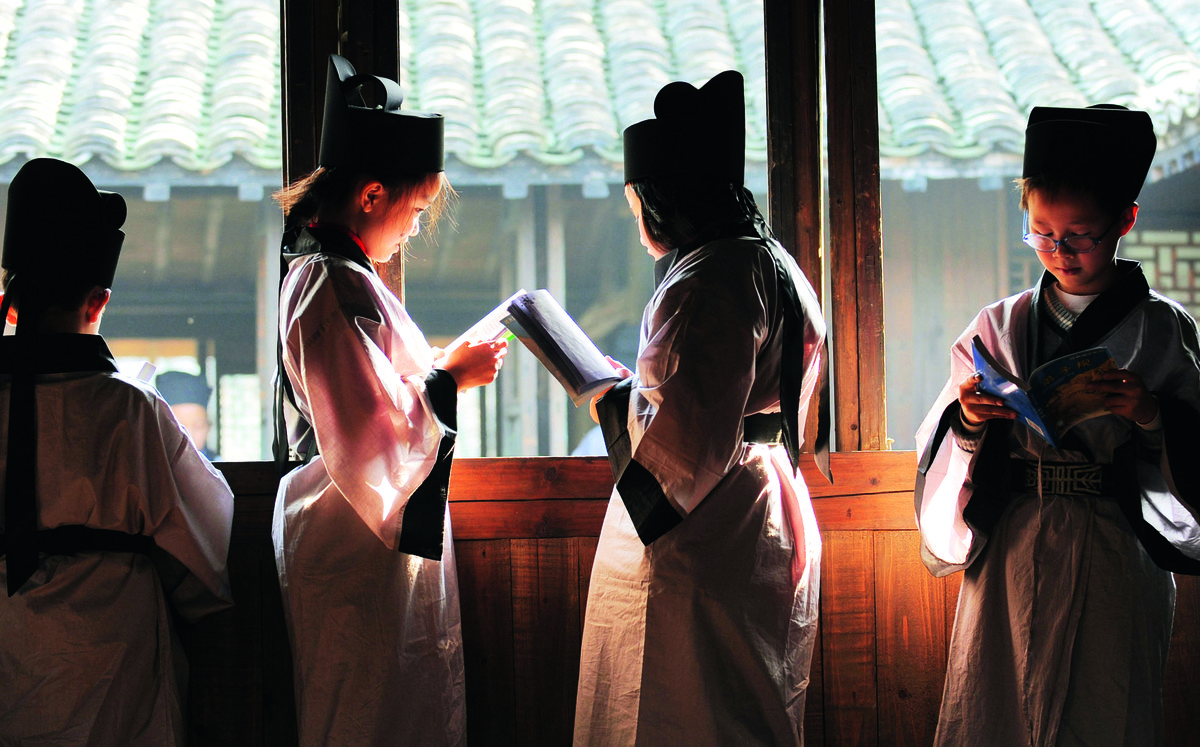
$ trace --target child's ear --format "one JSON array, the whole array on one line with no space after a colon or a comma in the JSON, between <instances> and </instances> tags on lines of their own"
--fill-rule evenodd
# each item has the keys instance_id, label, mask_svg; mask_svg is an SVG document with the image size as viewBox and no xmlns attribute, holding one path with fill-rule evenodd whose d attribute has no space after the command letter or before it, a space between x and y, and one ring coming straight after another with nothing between
<instances>
[{"instance_id":1,"label":"child's ear","mask_svg":"<svg viewBox=\"0 0 1200 747\"><path fill-rule=\"evenodd\" d=\"M369 181L362 186L359 195L359 206L363 212L370 212L380 205L383 199L386 195L386 190L380 181Z\"/></svg>"},{"instance_id":2,"label":"child's ear","mask_svg":"<svg viewBox=\"0 0 1200 747\"><path fill-rule=\"evenodd\" d=\"M1125 208L1120 217L1120 236L1124 236L1134 227L1139 209L1139 205L1135 202Z\"/></svg>"},{"instance_id":3,"label":"child's ear","mask_svg":"<svg viewBox=\"0 0 1200 747\"><path fill-rule=\"evenodd\" d=\"M111 290L96 285L89 294L85 302L85 311L87 323L92 324L98 322L105 307L111 296Z\"/></svg>"}]
</instances>

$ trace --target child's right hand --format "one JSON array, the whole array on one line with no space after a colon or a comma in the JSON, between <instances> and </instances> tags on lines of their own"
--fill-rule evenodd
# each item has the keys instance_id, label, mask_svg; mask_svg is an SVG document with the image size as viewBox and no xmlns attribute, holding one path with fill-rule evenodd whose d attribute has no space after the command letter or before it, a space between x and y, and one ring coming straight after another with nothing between
<instances>
[{"instance_id":1,"label":"child's right hand","mask_svg":"<svg viewBox=\"0 0 1200 747\"><path fill-rule=\"evenodd\" d=\"M455 378L459 392L475 387L493 383L503 363L503 359L507 352L507 341L502 339L489 342L474 342L461 345L449 351L438 362L438 367L443 368Z\"/></svg>"},{"instance_id":2,"label":"child's right hand","mask_svg":"<svg viewBox=\"0 0 1200 747\"><path fill-rule=\"evenodd\" d=\"M592 397L589 404L589 413L593 422L599 424L597 405L598 400L606 394L612 387L610 386ZM633 372L624 365L610 356L606 355L605 358L613 368L623 379L632 376Z\"/></svg>"},{"instance_id":3,"label":"child's right hand","mask_svg":"<svg viewBox=\"0 0 1200 747\"><path fill-rule=\"evenodd\" d=\"M969 425L980 425L989 419L1015 419L1017 412L1003 405L1003 400L992 395L978 391L975 387L982 378L977 372L960 384L958 399L962 410L963 418Z\"/></svg>"}]
</instances>

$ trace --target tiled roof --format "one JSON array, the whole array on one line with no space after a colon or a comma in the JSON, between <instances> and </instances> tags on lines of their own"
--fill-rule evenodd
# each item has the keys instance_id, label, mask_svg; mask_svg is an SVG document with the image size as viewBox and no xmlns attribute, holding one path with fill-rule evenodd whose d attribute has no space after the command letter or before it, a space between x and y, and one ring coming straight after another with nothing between
<instances>
[{"instance_id":1,"label":"tiled roof","mask_svg":"<svg viewBox=\"0 0 1200 747\"><path fill-rule=\"evenodd\" d=\"M281 164L277 0L0 0L0 163L19 156L55 155L80 163L97 158L117 171L140 171L167 159L189 172L219 169L236 155L256 168L278 170Z\"/></svg>"},{"instance_id":2,"label":"tiled roof","mask_svg":"<svg viewBox=\"0 0 1200 747\"><path fill-rule=\"evenodd\" d=\"M402 80L411 107L446 114L446 149L466 170L481 174L514 162L542 172L545 181L584 181L619 174L620 132L626 125L649 116L653 94L670 79L700 82L731 66L748 72L748 161L766 162L762 0L409 0L400 2ZM0 0L0 165L46 153L120 172L216 173L233 167L277 173L281 162L277 0ZM1159 173L1182 169L1200 156L1200 7L1196 0L877 0L881 164L884 178L1007 175L1019 161L1025 116L1032 105L1078 105L1110 100L1150 111L1160 135Z\"/></svg>"}]
</instances>

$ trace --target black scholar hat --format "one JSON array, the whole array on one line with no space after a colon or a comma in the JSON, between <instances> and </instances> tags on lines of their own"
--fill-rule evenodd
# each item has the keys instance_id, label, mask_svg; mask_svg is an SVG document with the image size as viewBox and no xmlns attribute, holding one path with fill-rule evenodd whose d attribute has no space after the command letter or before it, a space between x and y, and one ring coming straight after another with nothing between
<instances>
[{"instance_id":1,"label":"black scholar hat","mask_svg":"<svg viewBox=\"0 0 1200 747\"><path fill-rule=\"evenodd\" d=\"M22 282L44 275L55 281L81 280L109 289L112 285L125 234L120 230L128 212L124 198L118 193L99 191L82 171L72 164L54 158L37 158L25 163L13 178L8 193L1 265Z\"/></svg>"},{"instance_id":2,"label":"black scholar hat","mask_svg":"<svg viewBox=\"0 0 1200 747\"><path fill-rule=\"evenodd\" d=\"M627 183L643 177L664 176L708 175L723 178L740 185L744 183L745 157L745 113L743 76L737 71L730 70L718 74L699 89L685 82L672 82L662 88L655 97L654 106L655 117L629 126L624 131L624 178Z\"/></svg>"},{"instance_id":3,"label":"black scholar hat","mask_svg":"<svg viewBox=\"0 0 1200 747\"><path fill-rule=\"evenodd\" d=\"M212 391L204 377L179 371L165 371L156 376L155 385L162 397L169 405L190 404L198 404L206 407Z\"/></svg>"},{"instance_id":4,"label":"black scholar hat","mask_svg":"<svg viewBox=\"0 0 1200 747\"><path fill-rule=\"evenodd\" d=\"M345 166L368 169L377 176L442 172L444 168L443 148L444 118L440 113L401 112L403 95L398 84L390 79L367 74L358 74L348 61L337 55L330 55L318 165L328 167ZM368 104L364 92L369 94L372 103Z\"/></svg>"},{"instance_id":5,"label":"black scholar hat","mask_svg":"<svg viewBox=\"0 0 1200 747\"><path fill-rule=\"evenodd\" d=\"M1135 201L1146 179L1157 145L1151 118L1147 113L1112 104L1103 104L1083 108L1034 107L1027 124L1022 177L1046 175L1069 177L1079 181L1094 181L1099 188L1126 205Z\"/></svg>"}]
</instances>

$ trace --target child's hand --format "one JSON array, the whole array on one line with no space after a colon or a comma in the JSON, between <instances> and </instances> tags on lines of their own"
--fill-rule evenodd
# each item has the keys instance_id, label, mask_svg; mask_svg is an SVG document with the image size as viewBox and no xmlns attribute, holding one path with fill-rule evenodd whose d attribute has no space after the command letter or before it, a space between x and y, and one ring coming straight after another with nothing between
<instances>
[{"instance_id":1,"label":"child's hand","mask_svg":"<svg viewBox=\"0 0 1200 747\"><path fill-rule=\"evenodd\" d=\"M1015 411L1005 406L1002 399L989 394L978 391L976 387L982 376L976 373L959 385L959 400L964 420L970 425L979 425L990 419L1013 419L1017 416Z\"/></svg>"},{"instance_id":2,"label":"child's hand","mask_svg":"<svg viewBox=\"0 0 1200 747\"><path fill-rule=\"evenodd\" d=\"M621 363L610 356L606 355L605 358L618 374L623 378L627 378L633 375L633 372Z\"/></svg>"},{"instance_id":3,"label":"child's hand","mask_svg":"<svg viewBox=\"0 0 1200 747\"><path fill-rule=\"evenodd\" d=\"M598 400L606 394L612 387L610 386L592 397L589 404L589 413L593 421L599 424L597 405ZM623 378L629 378L634 373L622 364L611 357L606 355L606 359L617 373Z\"/></svg>"},{"instance_id":4,"label":"child's hand","mask_svg":"<svg viewBox=\"0 0 1200 747\"><path fill-rule=\"evenodd\" d=\"M443 368L453 376L460 392L475 387L493 383L503 363L503 359L507 352L507 340L502 340L487 342L473 342L462 345L449 352L439 362L439 367Z\"/></svg>"},{"instance_id":5,"label":"child's hand","mask_svg":"<svg viewBox=\"0 0 1200 747\"><path fill-rule=\"evenodd\" d=\"M1117 369L1105 372L1096 378L1089 386L1088 390L1105 394L1105 406L1112 412L1136 423L1148 424L1158 415L1159 409L1157 400L1150 392L1139 375L1126 369Z\"/></svg>"}]
</instances>

